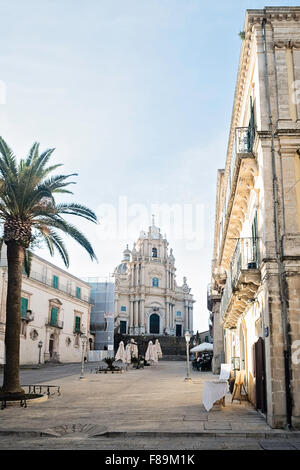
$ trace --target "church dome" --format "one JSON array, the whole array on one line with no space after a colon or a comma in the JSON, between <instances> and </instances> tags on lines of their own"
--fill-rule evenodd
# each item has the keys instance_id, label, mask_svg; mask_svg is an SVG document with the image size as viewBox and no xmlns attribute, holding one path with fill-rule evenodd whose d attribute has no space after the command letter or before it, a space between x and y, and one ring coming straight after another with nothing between
<instances>
[{"instance_id":1,"label":"church dome","mask_svg":"<svg viewBox=\"0 0 300 470\"><path fill-rule=\"evenodd\" d=\"M122 264L118 265L116 269L117 269L117 273L120 274L126 274L127 270L127 263L120 263Z\"/></svg>"},{"instance_id":2,"label":"church dome","mask_svg":"<svg viewBox=\"0 0 300 470\"><path fill-rule=\"evenodd\" d=\"M131 252L128 247L128 245L127 245L125 250L123 252L123 260L121 261L130 261L130 258Z\"/></svg>"}]
</instances>

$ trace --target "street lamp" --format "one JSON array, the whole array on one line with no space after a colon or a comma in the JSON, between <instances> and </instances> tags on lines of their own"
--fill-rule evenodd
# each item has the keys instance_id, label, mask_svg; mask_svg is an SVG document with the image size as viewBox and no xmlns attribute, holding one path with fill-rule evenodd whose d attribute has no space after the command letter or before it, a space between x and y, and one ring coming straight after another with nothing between
<instances>
[{"instance_id":1,"label":"street lamp","mask_svg":"<svg viewBox=\"0 0 300 470\"><path fill-rule=\"evenodd\" d=\"M81 335L82 345L82 353L81 370L81 374L80 379L85 379L84 372L84 358L85 346L87 338L87 336L83 335Z\"/></svg>"},{"instance_id":2,"label":"street lamp","mask_svg":"<svg viewBox=\"0 0 300 470\"><path fill-rule=\"evenodd\" d=\"M44 343L40 340L38 344L39 352L39 359L38 364L41 364L41 351L43 344Z\"/></svg>"},{"instance_id":3,"label":"street lamp","mask_svg":"<svg viewBox=\"0 0 300 470\"><path fill-rule=\"evenodd\" d=\"M191 336L189 331L187 330L185 333L186 344L187 352L187 375L185 379L185 381L190 381L192 380L190 376L190 372L189 355L189 347Z\"/></svg>"}]
</instances>

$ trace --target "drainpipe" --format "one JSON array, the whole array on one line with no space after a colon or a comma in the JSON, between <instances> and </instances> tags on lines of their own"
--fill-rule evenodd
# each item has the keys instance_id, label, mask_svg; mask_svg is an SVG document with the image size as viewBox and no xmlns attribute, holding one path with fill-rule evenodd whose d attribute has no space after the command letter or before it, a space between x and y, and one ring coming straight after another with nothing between
<instances>
[{"instance_id":1,"label":"drainpipe","mask_svg":"<svg viewBox=\"0 0 300 470\"><path fill-rule=\"evenodd\" d=\"M288 330L287 294L284 267L282 261L283 256L282 237L280 237L280 232L278 212L278 181L276 173L274 139L274 128L272 118L270 96L268 73L267 45L266 40L266 32L265 25L267 21L265 17L262 22L264 45L265 69L265 78L269 119L269 128L271 132L271 147L272 169L273 193L273 209L274 229L276 252L276 259L278 266L278 277L279 291L281 306L281 314L283 334L284 350L285 387L286 391L286 401L287 423L287 427L291 428L291 420L293 404L291 386L291 376L290 361L291 357Z\"/></svg>"}]
</instances>

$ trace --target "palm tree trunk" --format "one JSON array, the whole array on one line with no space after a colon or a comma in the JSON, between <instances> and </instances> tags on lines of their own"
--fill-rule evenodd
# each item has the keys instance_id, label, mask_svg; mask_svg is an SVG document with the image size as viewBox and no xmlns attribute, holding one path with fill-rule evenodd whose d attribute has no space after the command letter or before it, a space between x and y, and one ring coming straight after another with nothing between
<instances>
[{"instance_id":1,"label":"palm tree trunk","mask_svg":"<svg viewBox=\"0 0 300 470\"><path fill-rule=\"evenodd\" d=\"M22 272L24 260L25 248L14 241L8 241L7 246L8 276L6 310L6 320L5 343L6 361L4 368L4 377L2 389L2 393L16 395L24 392L20 385L19 366L20 344L21 320L21 298Z\"/></svg>"}]
</instances>

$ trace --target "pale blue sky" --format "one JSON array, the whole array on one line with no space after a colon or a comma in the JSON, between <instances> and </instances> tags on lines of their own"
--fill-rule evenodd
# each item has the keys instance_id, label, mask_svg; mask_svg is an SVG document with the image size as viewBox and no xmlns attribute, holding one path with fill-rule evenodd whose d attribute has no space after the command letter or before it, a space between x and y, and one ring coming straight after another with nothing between
<instances>
[{"instance_id":1,"label":"pale blue sky","mask_svg":"<svg viewBox=\"0 0 300 470\"><path fill-rule=\"evenodd\" d=\"M64 172L79 172L72 199L96 209L103 203L117 205L119 196L127 196L128 204L139 203L148 207L152 204L201 204L203 208L203 243L198 250L187 249L186 244L169 238L176 260L178 283L186 275L195 295L195 328L207 330L206 287L210 278L217 169L224 166L236 75L241 43L238 33L243 29L245 10L249 8L263 8L266 2L256 1L142 0L0 0L1 23L0 34L0 80L6 84L6 103L0 105L0 133L18 156L24 156L34 141L39 141L42 149L56 147L53 160L64 163ZM76 222L92 241L100 263L91 263L87 255L73 243L69 243L71 258L70 272L79 276L103 276L112 271L120 259L125 241L121 239L101 241L97 227L80 221ZM272 1L272 5L297 5L297 1ZM42 256L49 258L45 251Z\"/></svg>"}]
</instances>

